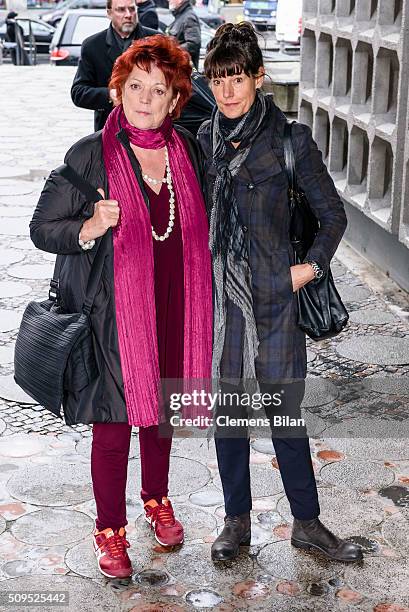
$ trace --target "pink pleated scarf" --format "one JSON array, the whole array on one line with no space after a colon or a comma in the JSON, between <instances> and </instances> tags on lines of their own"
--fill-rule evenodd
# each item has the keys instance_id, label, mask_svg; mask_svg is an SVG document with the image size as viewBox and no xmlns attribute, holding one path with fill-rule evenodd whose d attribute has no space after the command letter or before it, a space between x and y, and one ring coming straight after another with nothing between
<instances>
[{"instance_id":1,"label":"pink pleated scarf","mask_svg":"<svg viewBox=\"0 0 409 612\"><path fill-rule=\"evenodd\" d=\"M160 381L154 285L153 248L150 215L126 150L116 136L121 127L127 132L131 142L144 148L157 149L167 145L173 184L180 218L183 244L184 284L184 356L183 373L184 379L209 379L211 374L212 328L212 293L210 252L208 246L208 226L203 197L193 168L182 140L168 117L160 128L153 130L140 130L127 123L122 106L117 106L110 115L102 133L104 163L108 178L109 198L118 200L120 208L120 220L113 232L115 302L119 349L129 425L144 427L159 424Z\"/></svg>"}]
</instances>

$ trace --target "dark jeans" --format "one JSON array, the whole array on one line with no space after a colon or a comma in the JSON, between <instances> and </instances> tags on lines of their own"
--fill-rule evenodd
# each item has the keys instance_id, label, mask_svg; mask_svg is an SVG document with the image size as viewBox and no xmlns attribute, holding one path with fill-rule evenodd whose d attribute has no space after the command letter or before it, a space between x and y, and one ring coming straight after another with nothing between
<instances>
[{"instance_id":1,"label":"dark jeans","mask_svg":"<svg viewBox=\"0 0 409 612\"><path fill-rule=\"evenodd\" d=\"M289 416L293 418L301 418L300 406L304 395L305 383L301 381L290 385L277 385L260 383L260 391L272 396L278 391L283 399L281 406L265 407L265 414L270 422L272 439L281 476L292 514L296 519L307 520L318 517L320 511L316 483L312 465L309 443L305 428L301 427L295 429L289 428L281 429L272 425L274 415ZM249 512L252 507L250 480L250 454L249 433L243 426L227 433L224 428L216 429L215 438L216 449L225 502L225 512L229 515L236 515ZM227 414L235 417L248 415L247 409L237 404L226 407L218 408L218 413ZM241 393L241 388L223 384L221 390L225 393Z\"/></svg>"}]
</instances>

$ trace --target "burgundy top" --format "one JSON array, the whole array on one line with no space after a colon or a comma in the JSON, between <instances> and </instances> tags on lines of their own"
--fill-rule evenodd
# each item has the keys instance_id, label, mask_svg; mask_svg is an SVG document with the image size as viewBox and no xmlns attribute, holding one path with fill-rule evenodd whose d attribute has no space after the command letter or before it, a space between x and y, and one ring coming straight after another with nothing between
<instances>
[{"instance_id":1,"label":"burgundy top","mask_svg":"<svg viewBox=\"0 0 409 612\"><path fill-rule=\"evenodd\" d=\"M152 236L153 246L156 317L158 344L159 366L161 378L183 378L184 314L184 290L183 249L182 236L177 202L175 202L175 216L173 230L165 241L157 241ZM149 199L151 223L157 235L163 235L166 231L169 219L169 193L167 185L162 183L160 193L156 194L145 182L145 188Z\"/></svg>"}]
</instances>

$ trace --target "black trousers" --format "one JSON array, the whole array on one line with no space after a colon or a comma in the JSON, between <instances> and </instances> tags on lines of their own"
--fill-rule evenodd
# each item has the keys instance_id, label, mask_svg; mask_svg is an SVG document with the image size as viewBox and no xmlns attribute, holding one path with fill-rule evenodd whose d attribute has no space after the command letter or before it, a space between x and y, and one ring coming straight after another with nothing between
<instances>
[{"instance_id":1,"label":"black trousers","mask_svg":"<svg viewBox=\"0 0 409 612\"><path fill-rule=\"evenodd\" d=\"M274 416L287 416L292 419L302 418L300 408L305 389L305 381L300 381L289 385L260 383L260 391L273 397L279 392L282 401L280 406L264 406L265 414L258 415L268 419L271 437L285 491L294 517L301 520L308 520L318 517L320 510L316 483L312 464L308 437L304 427L284 427L274 426ZM222 416L223 428L216 425L215 440L216 450L225 503L225 511L227 515L237 515L249 512L252 507L252 501L250 483L250 448L249 431L246 426L226 428L226 415L232 418L249 416L253 417L254 413L249 414L247 407L243 407L240 400L218 407L216 417ZM225 383L221 385L222 397L227 393L242 397L242 389Z\"/></svg>"}]
</instances>

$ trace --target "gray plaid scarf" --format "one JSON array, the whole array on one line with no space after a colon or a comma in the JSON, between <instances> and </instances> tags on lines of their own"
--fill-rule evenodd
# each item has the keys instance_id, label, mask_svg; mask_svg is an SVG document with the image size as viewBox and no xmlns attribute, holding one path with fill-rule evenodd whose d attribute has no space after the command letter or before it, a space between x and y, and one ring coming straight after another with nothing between
<instances>
[{"instance_id":1,"label":"gray plaid scarf","mask_svg":"<svg viewBox=\"0 0 409 612\"><path fill-rule=\"evenodd\" d=\"M225 338L226 320L226 300L230 300L240 308L244 320L245 334L243 349L243 365L242 376L244 384L249 392L257 390L255 363L258 353L258 339L256 323L253 310L253 300L251 286L251 273L246 239L239 219L237 202L234 193L233 179L248 156L252 145L264 125L264 121L271 109L270 99L257 89L256 98L251 108L231 132L224 125L220 112L216 109L212 117L211 132L213 156L217 171L212 197L212 208L210 220L210 239L209 244L212 255L215 295L214 314L214 329L212 377L215 382L220 380L220 367ZM241 142L236 153L229 163L226 159L226 142Z\"/></svg>"}]
</instances>

